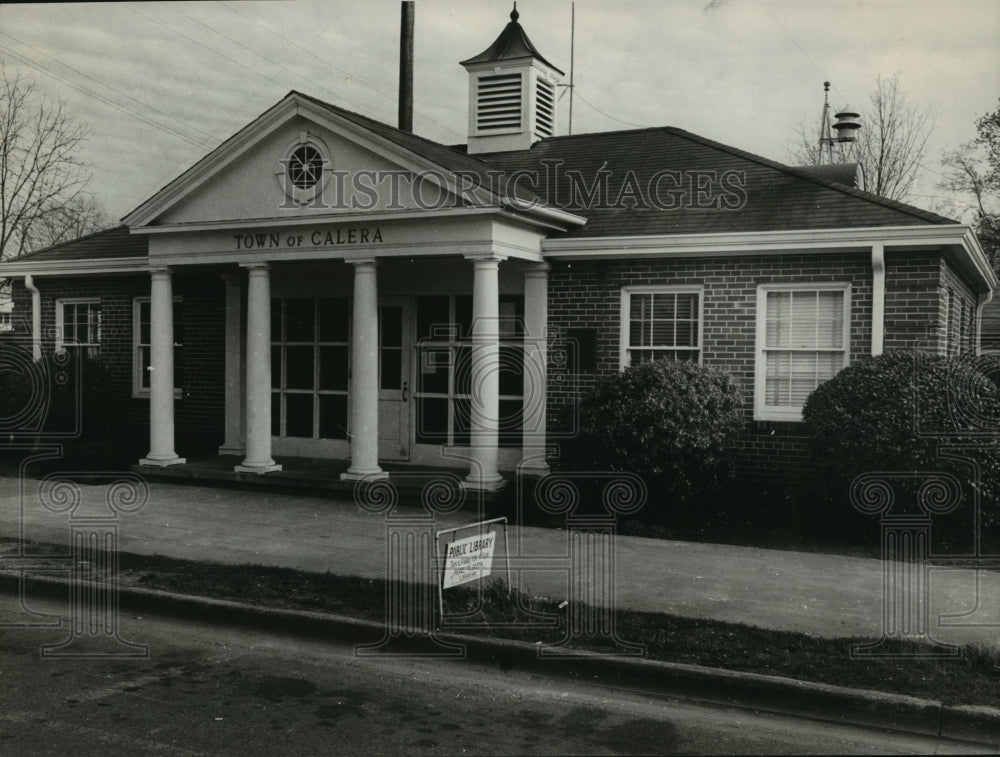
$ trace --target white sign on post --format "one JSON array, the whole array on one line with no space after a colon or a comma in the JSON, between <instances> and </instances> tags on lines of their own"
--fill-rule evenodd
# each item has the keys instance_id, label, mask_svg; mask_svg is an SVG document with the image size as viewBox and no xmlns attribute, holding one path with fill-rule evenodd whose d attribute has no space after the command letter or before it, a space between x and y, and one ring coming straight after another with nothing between
<instances>
[{"instance_id":1,"label":"white sign on post","mask_svg":"<svg viewBox=\"0 0 1000 757\"><path fill-rule=\"evenodd\" d=\"M445 566L442 588L446 589L486 577L490 575L496 539L496 531L465 538L446 544Z\"/></svg>"}]
</instances>

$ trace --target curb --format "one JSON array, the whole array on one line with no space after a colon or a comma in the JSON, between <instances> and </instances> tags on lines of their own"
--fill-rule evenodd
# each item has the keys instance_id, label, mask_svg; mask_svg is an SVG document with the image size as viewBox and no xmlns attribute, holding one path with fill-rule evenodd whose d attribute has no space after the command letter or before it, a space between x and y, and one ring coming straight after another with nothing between
<instances>
[{"instance_id":1,"label":"curb","mask_svg":"<svg viewBox=\"0 0 1000 757\"><path fill-rule=\"evenodd\" d=\"M981 743L1000 747L1000 709L983 706L945 705L940 701L765 675L631 657L618 657L580 650L542 656L537 645L521 641L443 632L396 637L389 641L402 655L423 656L435 653L480 664L524 670L636 690L644 693L844 724L893 729L916 734ZM386 624L327 613L280 609L237 602L134 587L118 587L119 607L133 611L144 611L245 628L248 624L259 629L349 643L386 644ZM24 585L45 596L66 598L70 580L39 576L26 576ZM21 585L21 576L8 573L0 575L0 592L16 593Z\"/></svg>"}]
</instances>

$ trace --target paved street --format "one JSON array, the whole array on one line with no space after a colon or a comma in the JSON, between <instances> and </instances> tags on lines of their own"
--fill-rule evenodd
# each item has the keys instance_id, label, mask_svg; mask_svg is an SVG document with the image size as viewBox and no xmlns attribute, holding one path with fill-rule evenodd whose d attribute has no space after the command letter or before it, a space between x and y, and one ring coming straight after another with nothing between
<instances>
[{"instance_id":1,"label":"paved street","mask_svg":"<svg viewBox=\"0 0 1000 757\"><path fill-rule=\"evenodd\" d=\"M27 757L34 755L245 755L666 754L895 754L984 753L966 744L687 703L604 686L440 660L358 659L350 648L160 618L124 616L122 637L149 645L149 658L133 660L41 659L38 645L65 639L65 629L2 629L0 648L4 706L0 714L0 753ZM0 596L0 620L27 621L11 596ZM66 609L52 602L32 602L32 609L59 614Z\"/></svg>"}]
</instances>

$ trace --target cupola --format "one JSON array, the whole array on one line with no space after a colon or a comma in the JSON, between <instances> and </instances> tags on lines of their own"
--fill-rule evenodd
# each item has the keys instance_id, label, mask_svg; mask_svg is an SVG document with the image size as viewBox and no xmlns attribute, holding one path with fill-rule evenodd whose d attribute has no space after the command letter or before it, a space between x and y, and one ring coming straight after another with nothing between
<instances>
[{"instance_id":1,"label":"cupola","mask_svg":"<svg viewBox=\"0 0 1000 757\"><path fill-rule=\"evenodd\" d=\"M564 73L548 62L535 48L518 22L519 16L515 3L508 24L492 45L483 52L462 62L469 74L469 115L468 154L527 149L540 139L554 135L556 127L556 87Z\"/></svg>"}]
</instances>

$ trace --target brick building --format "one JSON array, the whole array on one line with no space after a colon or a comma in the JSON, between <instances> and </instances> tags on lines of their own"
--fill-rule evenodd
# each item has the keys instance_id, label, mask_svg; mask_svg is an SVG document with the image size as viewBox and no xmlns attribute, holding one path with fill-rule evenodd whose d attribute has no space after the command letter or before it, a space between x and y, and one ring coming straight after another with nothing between
<instances>
[{"instance_id":1,"label":"brick building","mask_svg":"<svg viewBox=\"0 0 1000 757\"><path fill-rule=\"evenodd\" d=\"M802 403L814 388L853 361L891 349L977 350L981 312L997 282L971 229L933 213L858 191L843 168L791 168L671 127L555 137L558 69L537 53L515 16L488 50L463 62L470 79L469 143L458 147L441 145L294 91L130 213L122 226L5 263L19 314L38 354L70 348L88 352L110 370L122 428L151 439L145 465L170 466L207 451L239 456L237 470L267 475L281 456L349 459L347 478L380 476L385 461L466 467L469 487L494 490L514 468L541 472L561 439L550 422L560 408L627 364L658 358L693 360L733 372L746 390L746 428L740 447L744 469L782 477L805 452L800 425Z\"/></svg>"}]
</instances>

